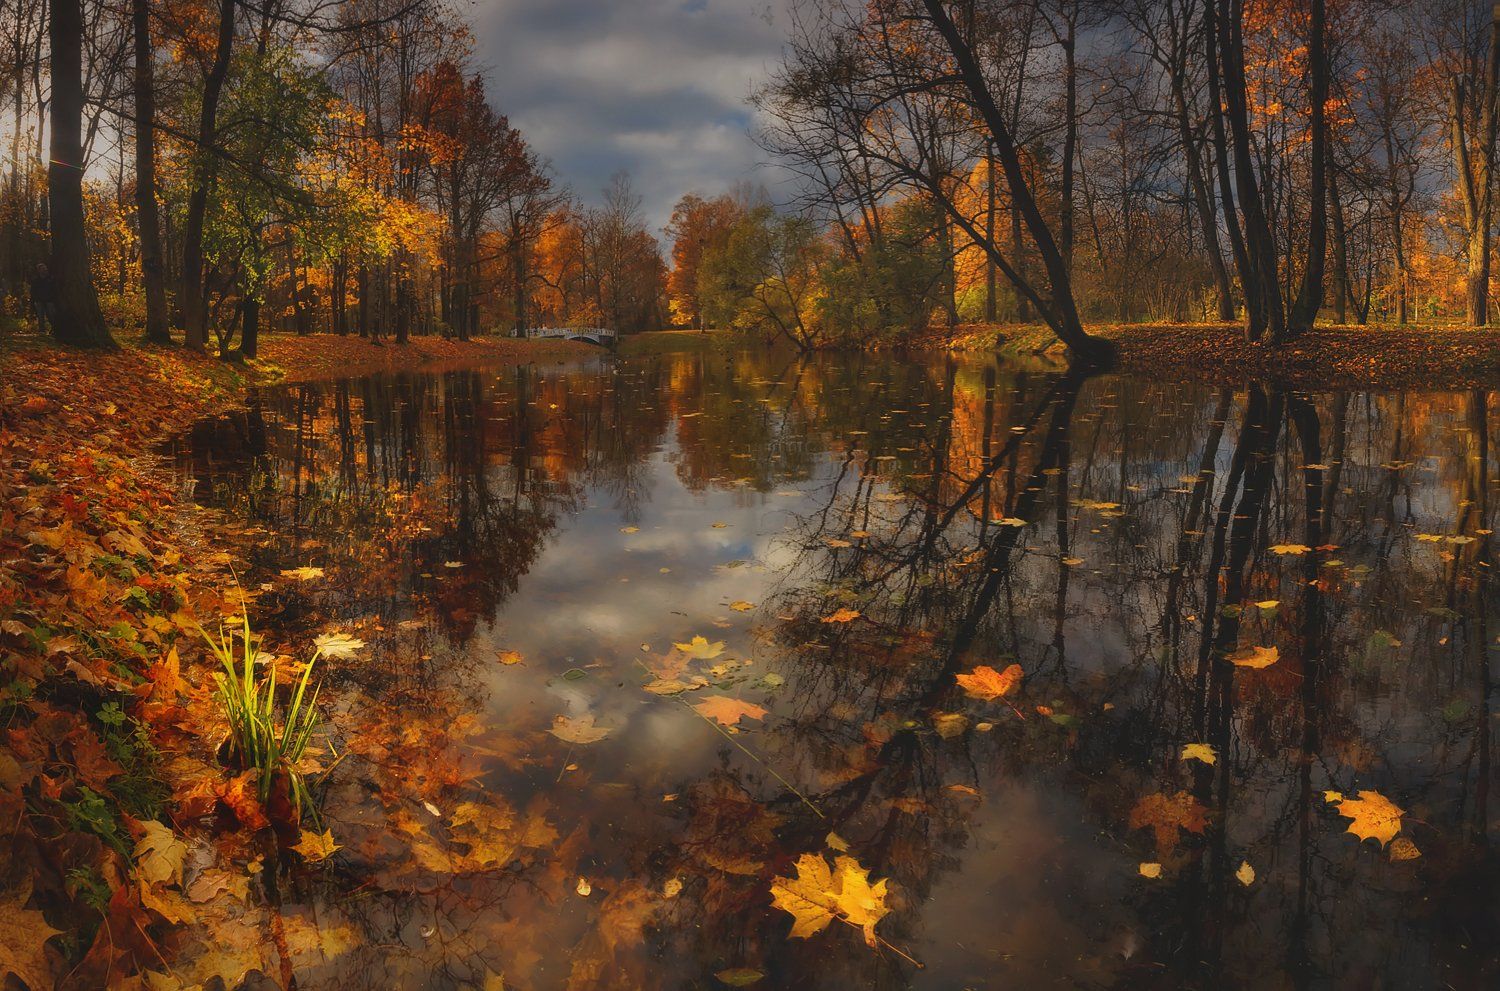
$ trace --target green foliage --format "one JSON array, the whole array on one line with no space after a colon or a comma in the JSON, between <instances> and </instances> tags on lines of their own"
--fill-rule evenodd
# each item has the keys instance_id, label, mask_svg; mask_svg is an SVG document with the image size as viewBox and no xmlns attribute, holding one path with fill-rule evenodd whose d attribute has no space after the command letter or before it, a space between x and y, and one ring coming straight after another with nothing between
<instances>
[{"instance_id":1,"label":"green foliage","mask_svg":"<svg viewBox=\"0 0 1500 991\"><path fill-rule=\"evenodd\" d=\"M285 776L292 805L299 818L305 808L315 815L307 782L295 765L302 758L318 719L316 707L320 686L307 695L311 674L322 653L321 648L310 658L285 705L277 702L277 673L273 663L264 679L256 676L255 667L259 654L247 615L240 630L230 633L220 628L217 638L201 633L222 669L214 675L218 686L216 695L230 727L228 745L229 759L240 767L257 771L258 796L263 803L269 798L275 778Z\"/></svg>"},{"instance_id":2,"label":"green foliage","mask_svg":"<svg viewBox=\"0 0 1500 991\"><path fill-rule=\"evenodd\" d=\"M160 754L152 742L149 729L146 724L124 712L117 702L105 703L95 716L102 726L105 745L111 757L123 768L125 773L111 782L111 792L122 810L138 819L157 819L170 792L160 775Z\"/></svg>"},{"instance_id":3,"label":"green foliage","mask_svg":"<svg viewBox=\"0 0 1500 991\"><path fill-rule=\"evenodd\" d=\"M818 300L823 291L820 276L828 249L812 222L802 217L777 215L769 206L763 206L748 212L733 225L722 249L705 253L699 273L699 296L705 319L713 326L743 330L766 329L787 337L800 348L818 344L823 333L816 321Z\"/></svg>"}]
</instances>

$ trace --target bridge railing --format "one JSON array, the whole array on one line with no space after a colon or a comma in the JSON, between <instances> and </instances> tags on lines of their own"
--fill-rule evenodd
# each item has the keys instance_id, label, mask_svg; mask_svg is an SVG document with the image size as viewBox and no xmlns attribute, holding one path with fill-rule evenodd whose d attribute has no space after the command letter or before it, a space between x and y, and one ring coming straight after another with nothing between
<instances>
[{"instance_id":1,"label":"bridge railing","mask_svg":"<svg viewBox=\"0 0 1500 991\"><path fill-rule=\"evenodd\" d=\"M527 328L524 334L525 338L569 338L576 337L611 338L616 337L616 331L612 328L547 327L541 328Z\"/></svg>"}]
</instances>

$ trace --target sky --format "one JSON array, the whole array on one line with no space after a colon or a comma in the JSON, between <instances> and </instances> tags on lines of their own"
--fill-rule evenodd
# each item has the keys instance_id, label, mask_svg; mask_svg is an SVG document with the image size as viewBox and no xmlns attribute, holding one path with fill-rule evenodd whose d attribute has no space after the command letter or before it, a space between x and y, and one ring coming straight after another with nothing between
<instances>
[{"instance_id":1,"label":"sky","mask_svg":"<svg viewBox=\"0 0 1500 991\"><path fill-rule=\"evenodd\" d=\"M602 189L616 170L629 170L651 232L659 237L677 199L690 190L711 197L744 180L764 184L776 195L776 176L757 166L764 157L749 133L754 117L746 98L779 57L791 0L473 0L472 14L477 52L492 104L518 127L536 150L551 161L559 178L585 203L598 203Z\"/></svg>"}]
</instances>

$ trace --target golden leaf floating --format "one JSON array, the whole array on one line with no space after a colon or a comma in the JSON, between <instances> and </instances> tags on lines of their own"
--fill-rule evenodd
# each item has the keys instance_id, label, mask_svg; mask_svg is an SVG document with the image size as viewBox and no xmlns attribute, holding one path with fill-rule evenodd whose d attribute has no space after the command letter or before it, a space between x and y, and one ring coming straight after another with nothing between
<instances>
[{"instance_id":1,"label":"golden leaf floating","mask_svg":"<svg viewBox=\"0 0 1500 991\"><path fill-rule=\"evenodd\" d=\"M970 696L990 701L1003 697L1014 691L1022 679L1023 671L1019 664L1011 664L1001 672L990 666L978 666L970 673L957 675L955 681Z\"/></svg>"},{"instance_id":2,"label":"golden leaf floating","mask_svg":"<svg viewBox=\"0 0 1500 991\"><path fill-rule=\"evenodd\" d=\"M1150 879L1156 879L1161 877L1162 873L1162 864L1155 862L1143 862L1138 865L1138 872L1140 876Z\"/></svg>"},{"instance_id":3,"label":"golden leaf floating","mask_svg":"<svg viewBox=\"0 0 1500 991\"><path fill-rule=\"evenodd\" d=\"M861 613L857 610L846 608L841 608L833 613L822 618L821 622L828 624L841 624L848 623L860 617Z\"/></svg>"},{"instance_id":4,"label":"golden leaf floating","mask_svg":"<svg viewBox=\"0 0 1500 991\"><path fill-rule=\"evenodd\" d=\"M1227 655L1227 659L1236 666L1254 669L1263 669L1279 661L1279 648L1272 646L1247 646L1236 650Z\"/></svg>"},{"instance_id":5,"label":"golden leaf floating","mask_svg":"<svg viewBox=\"0 0 1500 991\"><path fill-rule=\"evenodd\" d=\"M555 717L553 725L549 731L554 736L567 742L578 744L588 744L600 741L608 736L611 729L595 725L595 717L591 714L575 718L562 715Z\"/></svg>"},{"instance_id":6,"label":"golden leaf floating","mask_svg":"<svg viewBox=\"0 0 1500 991\"><path fill-rule=\"evenodd\" d=\"M1206 743L1190 743L1183 746L1181 758L1185 760L1197 760L1210 765L1216 764L1217 755L1213 747Z\"/></svg>"},{"instance_id":7,"label":"golden leaf floating","mask_svg":"<svg viewBox=\"0 0 1500 991\"><path fill-rule=\"evenodd\" d=\"M735 726L742 718L762 720L768 711L760 706L729 697L716 695L706 697L701 701L694 704L692 708L705 717L727 727Z\"/></svg>"},{"instance_id":8,"label":"golden leaf floating","mask_svg":"<svg viewBox=\"0 0 1500 991\"><path fill-rule=\"evenodd\" d=\"M1254 883L1256 877L1256 873L1253 867L1246 861L1242 861L1242 863L1235 873L1235 877L1242 885L1247 887Z\"/></svg>"},{"instance_id":9,"label":"golden leaf floating","mask_svg":"<svg viewBox=\"0 0 1500 991\"><path fill-rule=\"evenodd\" d=\"M280 573L282 577L305 582L324 578L324 569L319 567L304 566L298 568L282 570Z\"/></svg>"},{"instance_id":10,"label":"golden leaf floating","mask_svg":"<svg viewBox=\"0 0 1500 991\"><path fill-rule=\"evenodd\" d=\"M693 659L706 660L713 659L719 656L724 652L726 645L724 641L709 641L703 636L695 635L687 643L674 642L674 648Z\"/></svg>"},{"instance_id":11,"label":"golden leaf floating","mask_svg":"<svg viewBox=\"0 0 1500 991\"><path fill-rule=\"evenodd\" d=\"M352 659L359 650L363 649L366 645L365 641L341 632L330 632L315 637L314 642L319 654L325 657L344 659Z\"/></svg>"},{"instance_id":12,"label":"golden leaf floating","mask_svg":"<svg viewBox=\"0 0 1500 991\"><path fill-rule=\"evenodd\" d=\"M729 603L729 608L741 612L747 612L753 610L755 607L753 603L743 600L737 600Z\"/></svg>"},{"instance_id":13,"label":"golden leaf floating","mask_svg":"<svg viewBox=\"0 0 1500 991\"><path fill-rule=\"evenodd\" d=\"M1388 845L1401 829L1401 819L1406 812L1376 791L1361 790L1356 798L1342 798L1337 804L1339 814L1352 820L1346 831L1355 835L1362 841L1371 838L1379 840L1382 846Z\"/></svg>"},{"instance_id":14,"label":"golden leaf floating","mask_svg":"<svg viewBox=\"0 0 1500 991\"><path fill-rule=\"evenodd\" d=\"M334 841L331 830L326 830L321 833L305 829L301 830L300 841L291 848L303 855L309 862L317 862L325 859L341 847Z\"/></svg>"},{"instance_id":15,"label":"golden leaf floating","mask_svg":"<svg viewBox=\"0 0 1500 991\"><path fill-rule=\"evenodd\" d=\"M1269 550L1273 553L1280 556L1295 556L1304 555L1311 552L1312 548L1306 545L1290 543L1288 544L1279 544L1270 546Z\"/></svg>"},{"instance_id":16,"label":"golden leaf floating","mask_svg":"<svg viewBox=\"0 0 1500 991\"><path fill-rule=\"evenodd\" d=\"M731 987L746 987L759 981L765 976L762 972L749 968L729 968L715 973L715 978L722 983Z\"/></svg>"},{"instance_id":17,"label":"golden leaf floating","mask_svg":"<svg viewBox=\"0 0 1500 991\"><path fill-rule=\"evenodd\" d=\"M523 657L520 652L510 649L497 651L497 660L503 665L509 666L523 663Z\"/></svg>"},{"instance_id":18,"label":"golden leaf floating","mask_svg":"<svg viewBox=\"0 0 1500 991\"><path fill-rule=\"evenodd\" d=\"M873 948L876 944L875 925L890 911L886 905L887 882L884 878L871 885L868 871L851 856L839 855L831 867L821 854L804 853L796 860L796 877L774 877L771 889L773 906L789 912L795 920L789 936L806 938L820 931L836 918L861 929L867 944Z\"/></svg>"},{"instance_id":19,"label":"golden leaf floating","mask_svg":"<svg viewBox=\"0 0 1500 991\"><path fill-rule=\"evenodd\" d=\"M970 721L967 716L960 713L935 713L932 718L934 727L939 736L945 739L950 739L960 736L968 729Z\"/></svg>"},{"instance_id":20,"label":"golden leaf floating","mask_svg":"<svg viewBox=\"0 0 1500 991\"><path fill-rule=\"evenodd\" d=\"M1158 849L1164 852L1174 849L1178 841L1178 830L1202 834L1207 827L1206 810L1190 792L1180 790L1174 794L1154 793L1140 799L1130 813L1129 822L1130 829L1152 828Z\"/></svg>"}]
</instances>

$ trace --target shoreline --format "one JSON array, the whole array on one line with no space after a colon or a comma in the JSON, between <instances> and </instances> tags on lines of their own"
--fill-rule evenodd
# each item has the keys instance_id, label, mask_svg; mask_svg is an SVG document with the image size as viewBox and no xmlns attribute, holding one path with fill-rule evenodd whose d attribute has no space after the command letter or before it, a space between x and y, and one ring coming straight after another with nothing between
<instances>
[{"instance_id":1,"label":"shoreline","mask_svg":"<svg viewBox=\"0 0 1500 991\"><path fill-rule=\"evenodd\" d=\"M1120 350L1116 371L1148 374L1225 385L1241 385L1255 379L1318 392L1350 389L1443 391L1500 385L1500 329L1321 327L1278 348L1246 342L1238 324L1135 324L1088 327L1089 331L1114 342ZM1063 364L1063 350L1049 330L1042 325L968 324L950 328L932 328L924 335L913 335L895 346L912 351L992 352L1015 357L1048 356Z\"/></svg>"}]
</instances>

